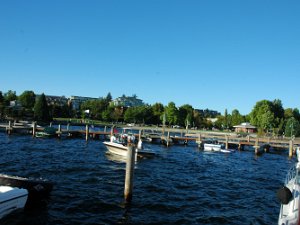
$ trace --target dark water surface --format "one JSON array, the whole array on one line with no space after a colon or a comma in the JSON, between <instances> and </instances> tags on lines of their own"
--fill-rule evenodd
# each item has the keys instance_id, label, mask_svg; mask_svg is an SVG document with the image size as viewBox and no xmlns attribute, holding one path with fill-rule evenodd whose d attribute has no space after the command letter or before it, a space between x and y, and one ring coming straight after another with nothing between
<instances>
[{"instance_id":1,"label":"dark water surface","mask_svg":"<svg viewBox=\"0 0 300 225\"><path fill-rule=\"evenodd\" d=\"M279 204L276 198L276 191L282 185L287 172L295 160L289 160L286 152L282 154L265 154L259 157L254 156L253 152L247 151L230 154L214 153L205 153L198 150L196 146L174 146L167 148L157 145L147 145L159 154L156 158L139 160L135 167L133 201L131 205L125 205L123 199L125 171L125 163L117 160L106 154L106 149L100 140L92 140L87 143L82 139L35 139L29 136L9 136L0 132L0 163L1 173L30 177L42 177L56 182L51 198L46 206L29 208L6 218L0 222L4 225L21 224L31 225L82 224L86 225L97 224L240 224L277 224L279 209Z\"/></svg>"}]
</instances>

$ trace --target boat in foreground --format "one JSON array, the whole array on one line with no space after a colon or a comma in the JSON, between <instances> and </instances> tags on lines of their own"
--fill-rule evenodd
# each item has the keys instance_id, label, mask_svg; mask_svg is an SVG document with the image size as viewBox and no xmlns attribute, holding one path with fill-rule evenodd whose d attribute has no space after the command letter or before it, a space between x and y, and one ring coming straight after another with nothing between
<instances>
[{"instance_id":1,"label":"boat in foreground","mask_svg":"<svg viewBox=\"0 0 300 225\"><path fill-rule=\"evenodd\" d=\"M122 143L111 141L106 141L102 143L107 147L107 148L110 153L118 155L125 157L127 157L128 148L127 145L122 144ZM152 157L156 154L154 153L149 151L143 150L142 149L137 147L135 150L136 150L137 156L138 157L142 158L147 157Z\"/></svg>"},{"instance_id":2,"label":"boat in foreground","mask_svg":"<svg viewBox=\"0 0 300 225\"><path fill-rule=\"evenodd\" d=\"M0 219L12 212L19 209L23 209L26 203L28 196L28 191L25 189L14 188L9 186L0 186Z\"/></svg>"},{"instance_id":3,"label":"boat in foreground","mask_svg":"<svg viewBox=\"0 0 300 225\"><path fill-rule=\"evenodd\" d=\"M279 189L277 193L277 196L281 203L280 212L279 214L278 225L299 225L300 223L299 217L300 203L300 164L298 161L295 166L291 168L288 174L285 182L285 186Z\"/></svg>"},{"instance_id":4,"label":"boat in foreground","mask_svg":"<svg viewBox=\"0 0 300 225\"><path fill-rule=\"evenodd\" d=\"M47 180L41 179L34 179L15 176L8 175L4 174L0 174L0 185L15 187L26 189L27 189L28 193L28 200L31 201L38 201L45 198L49 197L51 190L52 192L53 186L53 182Z\"/></svg>"}]
</instances>

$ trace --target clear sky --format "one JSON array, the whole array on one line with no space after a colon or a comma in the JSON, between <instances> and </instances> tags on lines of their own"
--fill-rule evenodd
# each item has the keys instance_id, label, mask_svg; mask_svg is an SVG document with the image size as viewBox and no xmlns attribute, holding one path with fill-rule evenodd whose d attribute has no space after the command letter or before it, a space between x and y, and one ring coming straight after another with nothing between
<instances>
[{"instance_id":1,"label":"clear sky","mask_svg":"<svg viewBox=\"0 0 300 225\"><path fill-rule=\"evenodd\" d=\"M280 99L284 108L300 108L300 0L140 0L25 0L0 0L0 89L3 93L13 89L18 95L26 90L53 95L100 97L106 96L109 91L115 99L123 94L130 96L135 94L146 103L153 104L158 101L165 105L172 100L178 106L189 103L195 108L217 110L223 114L226 108L229 113L236 108L243 114L250 113L256 102L265 99L269 100Z\"/></svg>"}]
</instances>

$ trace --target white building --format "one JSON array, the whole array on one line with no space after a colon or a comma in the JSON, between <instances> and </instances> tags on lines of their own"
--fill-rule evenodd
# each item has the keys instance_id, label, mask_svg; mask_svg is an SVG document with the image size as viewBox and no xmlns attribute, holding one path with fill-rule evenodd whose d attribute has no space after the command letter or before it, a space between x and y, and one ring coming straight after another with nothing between
<instances>
[{"instance_id":1,"label":"white building","mask_svg":"<svg viewBox=\"0 0 300 225\"><path fill-rule=\"evenodd\" d=\"M144 105L143 101L142 100L137 98L137 96L128 97L124 95L121 97L119 97L114 100L113 100L111 104L115 106L132 107L140 106Z\"/></svg>"}]
</instances>

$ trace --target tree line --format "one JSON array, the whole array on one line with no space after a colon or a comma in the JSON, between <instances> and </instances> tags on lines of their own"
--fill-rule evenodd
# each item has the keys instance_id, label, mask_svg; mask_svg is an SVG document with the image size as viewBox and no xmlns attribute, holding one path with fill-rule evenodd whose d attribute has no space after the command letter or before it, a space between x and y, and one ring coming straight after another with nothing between
<instances>
[{"instance_id":1,"label":"tree line","mask_svg":"<svg viewBox=\"0 0 300 225\"><path fill-rule=\"evenodd\" d=\"M242 116L236 108L230 114L226 109L223 115L217 115L214 122L210 118L215 115L204 114L187 103L179 107L173 102L169 102L166 106L161 103L150 104L134 107L129 107L115 106L111 104L112 98L110 93L96 100L89 100L82 103L79 110L74 110L70 102L63 105L55 104L48 104L44 93L37 97L33 91L25 91L18 97L15 91L10 90L3 94L0 90L0 119L17 119L26 118L47 122L53 120L53 118L87 118L105 122L122 123L131 123L147 125L161 125L187 127L197 129L207 129L232 130L233 126L244 122L248 122L257 127L259 134L294 136L300 136L300 114L298 108L288 108L284 109L281 100L277 99L272 101L268 100L262 100L257 102L250 113ZM15 100L20 102L21 107L14 107L10 106L10 102Z\"/></svg>"}]
</instances>

